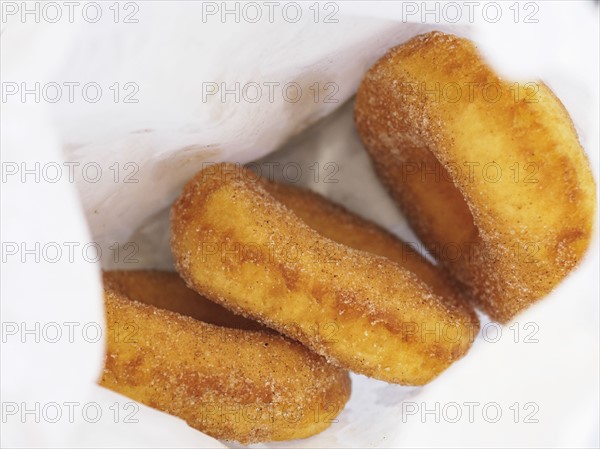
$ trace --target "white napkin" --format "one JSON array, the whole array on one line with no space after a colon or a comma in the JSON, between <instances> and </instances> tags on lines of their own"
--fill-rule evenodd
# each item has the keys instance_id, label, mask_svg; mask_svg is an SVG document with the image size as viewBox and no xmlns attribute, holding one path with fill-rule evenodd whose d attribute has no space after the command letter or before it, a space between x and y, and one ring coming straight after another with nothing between
<instances>
[{"instance_id":1,"label":"white napkin","mask_svg":"<svg viewBox=\"0 0 600 449\"><path fill-rule=\"evenodd\" d=\"M184 182L208 160L247 162L263 157L261 164L294 162L304 170L298 183L313 188L412 241L416 240L375 176L352 126L350 99L367 68L390 47L431 29L445 29L474 38L499 69L517 76L540 76L554 88L571 113L595 168L598 160L597 24L590 16L593 6L585 4L538 3L538 24L514 23L506 18L493 25L476 16L472 24L465 15L457 24L441 23L433 16L403 16L402 5L388 2L318 3L319 17L315 24L315 6L303 5L302 19L295 23L264 15L260 23L221 21L218 15L202 14L207 3L129 2L138 8L119 4L119 24L108 4L101 4L102 18L96 24L85 21L76 11L73 22L39 23L3 8L2 33L2 297L2 445L20 447L221 447L221 443L186 426L184 422L96 386L104 352L103 339L95 341L92 331L103 326L100 268L172 268L168 243L168 208ZM520 316L495 344L480 337L469 354L425 388L398 387L354 375L352 400L335 425L315 438L270 446L316 447L598 445L598 310L597 299L598 239L581 267L548 298ZM230 88L256 82L264 89L260 102L222 100L208 91L215 85ZM420 415L438 403L441 413L470 401L482 403L471 423L467 416L453 424L450 416ZM103 92L97 103L86 102L77 86L73 103L68 101L66 83L98 84ZM9 92L14 86L31 88L36 81L48 89L39 103ZM481 406L497 401L504 417L493 424L481 417ZM303 89L299 102L285 101L282 87L295 82ZM62 85L63 100L53 104L44 99L52 95L50 83ZM531 322L538 326L537 344L523 343ZM536 404L535 423L523 423L529 401ZM337 183L322 182L334 166ZM58 327L64 335L54 344L50 333ZM264 83L276 83L271 102ZM40 258L21 250L35 248L38 241ZM517 401L519 414L516 424L510 407ZM325 16L332 13L338 23L326 23ZM56 166L62 167L60 180L54 181ZM130 12L138 23L123 23ZM75 402L73 420L68 415L70 402ZM23 168L34 170L22 182ZM303 129L325 117L318 125L303 133ZM502 5L504 17L514 12ZM63 414L54 424L57 409ZM96 409L102 413L94 423Z\"/></svg>"}]
</instances>

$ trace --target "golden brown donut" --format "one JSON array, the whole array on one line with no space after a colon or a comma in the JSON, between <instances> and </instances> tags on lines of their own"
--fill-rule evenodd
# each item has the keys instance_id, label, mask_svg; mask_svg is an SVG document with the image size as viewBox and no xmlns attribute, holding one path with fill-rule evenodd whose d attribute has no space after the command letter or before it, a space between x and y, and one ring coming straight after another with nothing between
<instances>
[{"instance_id":1,"label":"golden brown donut","mask_svg":"<svg viewBox=\"0 0 600 449\"><path fill-rule=\"evenodd\" d=\"M381 178L407 216L414 230L442 265L465 286L468 293L493 319L504 322L553 289L582 258L590 239L596 202L595 185L589 166L568 113L550 89L542 83L516 83L503 80L485 63L472 42L455 36L435 32L419 36L392 50L369 69L356 95L355 120L359 134Z\"/></svg>"},{"instance_id":2,"label":"golden brown donut","mask_svg":"<svg viewBox=\"0 0 600 449\"><path fill-rule=\"evenodd\" d=\"M100 384L145 404L182 418L191 426L219 439L238 441L245 444L262 441L276 441L309 437L327 428L343 408L350 395L350 380L347 372L329 363L303 346L257 324L235 315L188 289L176 273L143 271L104 273L106 314L109 331L105 366Z\"/></svg>"},{"instance_id":3,"label":"golden brown donut","mask_svg":"<svg viewBox=\"0 0 600 449\"><path fill-rule=\"evenodd\" d=\"M404 246L388 233L313 194L259 180L248 170L232 164L219 164L207 168L196 175L184 188L171 213L171 245L177 269L190 287L237 313L253 318L303 343L336 363L362 374L395 383L418 385L428 382L468 350L479 324L474 313L449 287L432 287L404 266L388 258L349 246L376 249L401 261ZM441 296L443 288L448 295L447 301ZM424 274L431 268L422 268Z\"/></svg>"},{"instance_id":4,"label":"golden brown donut","mask_svg":"<svg viewBox=\"0 0 600 449\"><path fill-rule=\"evenodd\" d=\"M265 181L263 187L280 202L290 209L309 226L325 237L350 247L386 257L412 272L432 288L436 294L442 297L445 303L461 309L463 313L470 315L473 339L479 328L479 322L474 310L459 293L450 278L441 270L425 259L416 248L412 247L374 223L356 215L339 205L314 192L287 184Z\"/></svg>"}]
</instances>

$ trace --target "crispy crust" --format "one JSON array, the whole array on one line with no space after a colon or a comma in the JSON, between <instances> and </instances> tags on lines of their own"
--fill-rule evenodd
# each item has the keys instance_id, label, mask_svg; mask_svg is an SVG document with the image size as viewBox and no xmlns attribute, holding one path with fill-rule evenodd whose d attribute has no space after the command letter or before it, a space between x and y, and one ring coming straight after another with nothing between
<instances>
[{"instance_id":1,"label":"crispy crust","mask_svg":"<svg viewBox=\"0 0 600 449\"><path fill-rule=\"evenodd\" d=\"M471 41L438 32L419 36L392 50L372 67L363 80L356 97L355 120L360 136L382 179L409 219L414 230L452 275L465 285L468 293L493 319L505 322L553 289L582 258L590 239L596 200L595 185L589 166L568 113L550 89L542 83L515 83L502 80L482 59ZM451 257L444 252L451 246L454 250Z\"/></svg>"},{"instance_id":2,"label":"crispy crust","mask_svg":"<svg viewBox=\"0 0 600 449\"><path fill-rule=\"evenodd\" d=\"M258 180L248 170L229 164L219 164L198 173L184 188L171 213L172 236L171 245L177 269L190 287L237 313L253 318L301 342L340 365L369 376L396 383L418 385L428 382L467 351L478 328L477 319L472 310L456 296L450 295L447 302L440 295L441 287L435 288L428 285L414 273L386 257L354 248L348 245L396 254L399 260L403 245L388 233L311 193Z\"/></svg>"},{"instance_id":3,"label":"crispy crust","mask_svg":"<svg viewBox=\"0 0 600 449\"><path fill-rule=\"evenodd\" d=\"M245 444L262 441L276 441L309 437L325 429L343 408L350 395L350 380L347 372L329 363L303 346L257 324L235 315L189 290L176 273L136 271L108 272L104 274L107 325L109 330L106 362L100 384L150 406L182 418L191 426L220 439L238 441ZM220 323L215 325L197 319Z\"/></svg>"}]
</instances>

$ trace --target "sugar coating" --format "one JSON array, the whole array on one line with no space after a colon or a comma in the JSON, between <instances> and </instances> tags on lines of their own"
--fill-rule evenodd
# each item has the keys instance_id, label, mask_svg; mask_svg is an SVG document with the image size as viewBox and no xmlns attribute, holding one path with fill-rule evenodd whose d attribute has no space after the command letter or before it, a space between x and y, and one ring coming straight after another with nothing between
<instances>
[{"instance_id":1,"label":"sugar coating","mask_svg":"<svg viewBox=\"0 0 600 449\"><path fill-rule=\"evenodd\" d=\"M188 289L176 273L141 271L105 272L105 298L108 335L106 361L100 384L145 404L187 420L189 425L217 438L245 443L285 440L308 437L325 429L343 408L350 395L350 380L347 372L331 364L305 347L257 324L237 316Z\"/></svg>"},{"instance_id":2,"label":"sugar coating","mask_svg":"<svg viewBox=\"0 0 600 449\"><path fill-rule=\"evenodd\" d=\"M391 50L367 72L358 90L355 107L355 121L360 137L375 164L377 172L407 216L415 232L428 247L456 244L465 249L454 259L441 253L438 260L464 287L467 295L496 321L505 322L553 289L580 261L589 243L595 214L596 190L590 168L569 115L559 100L544 83L517 83L503 80L486 64L471 41L439 32L433 32L419 36ZM485 164L495 164L502 172L501 178L490 181L481 171ZM420 167L416 175L406 176L408 165ZM486 95L489 85L500 92L500 97ZM439 179L427 174L425 170L441 172ZM464 167L479 167L475 177Z\"/></svg>"},{"instance_id":3,"label":"sugar coating","mask_svg":"<svg viewBox=\"0 0 600 449\"><path fill-rule=\"evenodd\" d=\"M254 179L248 172L228 164L221 164L199 173L186 185L171 211L171 244L177 270L191 288L235 312L252 318L304 344L333 362L359 373L395 383L423 385L468 351L478 324L474 311L448 287L430 286L413 271L388 257L403 246L390 234L311 193ZM207 245L226 249L216 252L202 251ZM423 259L421 271L435 274ZM386 256L374 253L389 245ZM458 336L450 338L447 329L454 329ZM253 249L248 251L231 252L232 248Z\"/></svg>"}]
</instances>

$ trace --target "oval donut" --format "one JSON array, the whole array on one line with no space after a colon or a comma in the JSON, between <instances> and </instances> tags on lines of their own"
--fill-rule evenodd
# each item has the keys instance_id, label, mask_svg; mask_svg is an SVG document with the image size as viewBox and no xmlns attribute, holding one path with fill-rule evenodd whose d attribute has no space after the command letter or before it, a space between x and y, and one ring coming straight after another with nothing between
<instances>
[{"instance_id":1,"label":"oval donut","mask_svg":"<svg viewBox=\"0 0 600 449\"><path fill-rule=\"evenodd\" d=\"M506 322L537 299L550 292L582 258L590 239L596 202L595 185L587 160L567 111L551 90L542 83L515 83L503 80L486 64L471 41L438 32L419 36L392 50L375 64L364 77L356 96L355 121L360 136L381 178L405 213L418 236L445 268L464 285L468 294L495 320Z\"/></svg>"},{"instance_id":2,"label":"oval donut","mask_svg":"<svg viewBox=\"0 0 600 449\"><path fill-rule=\"evenodd\" d=\"M117 271L104 273L106 315L109 332L105 365L100 384L145 404L184 419L189 425L214 437L244 443L286 440L309 437L327 428L343 408L350 395L350 380L347 372L329 363L303 346L242 317L237 316L188 289L176 273L144 271Z\"/></svg>"},{"instance_id":3,"label":"oval donut","mask_svg":"<svg viewBox=\"0 0 600 449\"><path fill-rule=\"evenodd\" d=\"M257 179L253 173L238 165L220 164L207 167L187 183L171 211L171 244L177 270L191 288L237 313L253 318L303 343L336 363L359 373L395 383L418 385L428 382L467 351L478 328L477 316L440 277L436 289L423 281L426 276L436 277L434 268L390 234L314 194ZM397 261L364 250L370 249L396 257ZM422 277L405 267L410 264L421 269Z\"/></svg>"}]
</instances>

